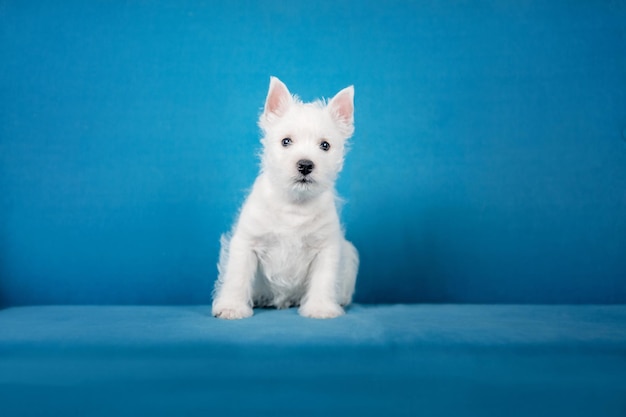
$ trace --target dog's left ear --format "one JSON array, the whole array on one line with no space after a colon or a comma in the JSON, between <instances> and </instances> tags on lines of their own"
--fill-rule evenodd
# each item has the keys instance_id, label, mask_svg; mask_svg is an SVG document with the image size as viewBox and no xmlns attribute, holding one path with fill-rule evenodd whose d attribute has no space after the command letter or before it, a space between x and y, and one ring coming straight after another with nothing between
<instances>
[{"instance_id":1,"label":"dog's left ear","mask_svg":"<svg viewBox=\"0 0 626 417\"><path fill-rule=\"evenodd\" d=\"M353 133L354 127L354 86L350 86L345 88L339 92L329 101L328 106L332 114L341 127L343 127L347 136L349 136Z\"/></svg>"},{"instance_id":2,"label":"dog's left ear","mask_svg":"<svg viewBox=\"0 0 626 417\"><path fill-rule=\"evenodd\" d=\"M270 85L263 112L260 117L258 123L259 127L265 132L274 121L283 116L287 109L292 104L294 99L284 83L277 78L272 76L270 79Z\"/></svg>"},{"instance_id":3,"label":"dog's left ear","mask_svg":"<svg viewBox=\"0 0 626 417\"><path fill-rule=\"evenodd\" d=\"M264 113L267 117L271 113L280 117L292 100L292 96L284 83L277 78L272 76L270 79L270 85L264 108Z\"/></svg>"}]
</instances>

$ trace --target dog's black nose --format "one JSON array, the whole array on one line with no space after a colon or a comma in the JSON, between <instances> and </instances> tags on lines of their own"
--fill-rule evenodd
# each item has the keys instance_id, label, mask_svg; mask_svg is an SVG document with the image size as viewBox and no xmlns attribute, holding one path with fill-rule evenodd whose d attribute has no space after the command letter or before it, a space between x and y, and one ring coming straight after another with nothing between
<instances>
[{"instance_id":1,"label":"dog's black nose","mask_svg":"<svg viewBox=\"0 0 626 417\"><path fill-rule=\"evenodd\" d=\"M298 161L297 164L298 171L303 175L305 176L309 174L314 168L314 164L312 161L303 159Z\"/></svg>"}]
</instances>

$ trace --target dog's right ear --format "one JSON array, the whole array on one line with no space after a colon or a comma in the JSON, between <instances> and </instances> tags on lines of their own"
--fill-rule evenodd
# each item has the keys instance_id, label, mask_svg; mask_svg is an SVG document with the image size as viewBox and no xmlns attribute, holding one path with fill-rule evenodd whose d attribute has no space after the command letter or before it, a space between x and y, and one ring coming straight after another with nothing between
<instances>
[{"instance_id":1,"label":"dog's right ear","mask_svg":"<svg viewBox=\"0 0 626 417\"><path fill-rule=\"evenodd\" d=\"M270 85L264 108L264 116L267 118L272 116L270 115L278 116L282 116L284 112L293 99L285 84L277 78L272 76L270 79Z\"/></svg>"}]
</instances>

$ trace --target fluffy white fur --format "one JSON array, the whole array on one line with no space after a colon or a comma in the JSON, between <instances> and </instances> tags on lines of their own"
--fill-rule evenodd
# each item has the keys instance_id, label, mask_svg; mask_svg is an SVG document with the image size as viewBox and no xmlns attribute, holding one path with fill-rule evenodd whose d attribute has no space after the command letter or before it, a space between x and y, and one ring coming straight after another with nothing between
<instances>
[{"instance_id":1,"label":"fluffy white fur","mask_svg":"<svg viewBox=\"0 0 626 417\"><path fill-rule=\"evenodd\" d=\"M264 134L261 170L233 228L231 234L223 236L212 310L214 316L225 319L239 319L253 315L253 307L267 307L286 308L298 305L300 315L315 318L333 318L344 314L343 307L352 301L359 261L355 247L345 239L337 211L334 184L343 164L347 140L354 132L353 113L353 86L343 89L327 102L304 103L290 93L286 86L275 77L271 77L269 90L259 124ZM309 173L303 166L310 162L314 165Z\"/></svg>"}]
</instances>

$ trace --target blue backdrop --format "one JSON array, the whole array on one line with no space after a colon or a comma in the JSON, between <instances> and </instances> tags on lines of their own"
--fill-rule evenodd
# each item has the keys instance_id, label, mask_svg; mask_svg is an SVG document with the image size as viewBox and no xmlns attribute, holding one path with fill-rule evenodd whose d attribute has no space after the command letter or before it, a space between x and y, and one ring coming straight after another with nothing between
<instances>
[{"instance_id":1,"label":"blue backdrop","mask_svg":"<svg viewBox=\"0 0 626 417\"><path fill-rule=\"evenodd\" d=\"M356 134L337 189L347 201L342 214L348 236L361 252L356 302L626 302L626 8L623 2L567 1L327 1L183 1L47 2L0 1L0 303L6 305L42 303L208 303L215 275L220 233L228 230L258 169L259 132L256 123L271 75L276 75L305 100L331 96L347 85L355 84Z\"/></svg>"}]
</instances>

